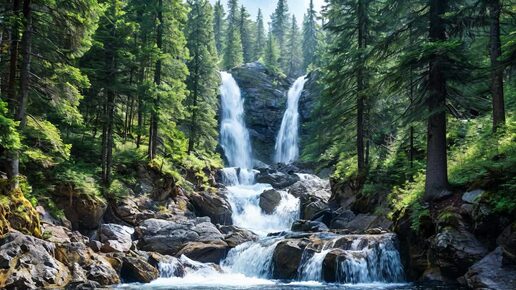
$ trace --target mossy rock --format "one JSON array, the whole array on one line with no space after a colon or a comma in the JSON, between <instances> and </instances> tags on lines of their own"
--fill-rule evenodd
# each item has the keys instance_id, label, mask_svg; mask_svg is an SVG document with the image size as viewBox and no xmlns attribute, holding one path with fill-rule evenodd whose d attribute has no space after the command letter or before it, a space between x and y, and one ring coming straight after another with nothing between
<instances>
[{"instance_id":1,"label":"mossy rock","mask_svg":"<svg viewBox=\"0 0 516 290\"><path fill-rule=\"evenodd\" d=\"M39 215L29 200L26 199L21 189L17 188L10 190L7 181L0 183L0 234L3 235L8 232L9 228L17 230L25 234L41 237L42 233L40 225L40 220Z\"/></svg>"}]
</instances>

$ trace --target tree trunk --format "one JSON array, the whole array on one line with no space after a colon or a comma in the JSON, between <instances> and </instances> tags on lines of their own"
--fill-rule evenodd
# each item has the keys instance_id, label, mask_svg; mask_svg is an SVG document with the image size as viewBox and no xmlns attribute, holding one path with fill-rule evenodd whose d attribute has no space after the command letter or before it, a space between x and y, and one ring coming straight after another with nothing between
<instances>
[{"instance_id":1,"label":"tree trunk","mask_svg":"<svg viewBox=\"0 0 516 290\"><path fill-rule=\"evenodd\" d=\"M22 60L20 76L20 94L18 100L18 109L16 115L16 120L20 122L20 128L22 130L26 123L26 110L28 98L30 79L31 48L32 36L32 21L31 0L25 0L23 5L24 27L24 32L22 38L21 46L22 54Z\"/></svg>"},{"instance_id":2,"label":"tree trunk","mask_svg":"<svg viewBox=\"0 0 516 290\"><path fill-rule=\"evenodd\" d=\"M365 160L364 135L365 128L364 127L365 103L365 98L364 91L366 88L364 70L364 51L366 47L367 21L367 9L363 0L359 0L358 5L358 45L360 54L359 59L360 63L357 70L357 141L356 139L358 170L359 176L364 176L366 171Z\"/></svg>"},{"instance_id":3,"label":"tree trunk","mask_svg":"<svg viewBox=\"0 0 516 290\"><path fill-rule=\"evenodd\" d=\"M446 132L446 116L445 105L447 92L446 89L446 80L444 76L445 67L441 56L435 55L430 59L428 109L431 115L428 119L427 136L427 160L426 173L425 194L424 199L427 201L435 200L448 194L447 163ZM442 18L446 11L447 4L447 0L430 0L430 22L429 37L431 42L437 42L446 40L445 24Z\"/></svg>"},{"instance_id":4,"label":"tree trunk","mask_svg":"<svg viewBox=\"0 0 516 290\"><path fill-rule=\"evenodd\" d=\"M491 64L491 88L493 112L493 130L495 133L497 129L505 124L504 92L503 81L504 68L499 59L502 54L500 35L500 24L501 4L499 0L488 0L490 28L490 49L489 49Z\"/></svg>"},{"instance_id":5,"label":"tree trunk","mask_svg":"<svg viewBox=\"0 0 516 290\"><path fill-rule=\"evenodd\" d=\"M113 146L113 129L115 100L115 93L112 86L108 85L106 89L106 98L104 106L104 116L102 142L102 179L104 191L108 189L111 183L112 152ZM116 33L114 24L111 23L109 29L111 34L105 44L105 69L107 73L107 79L116 84L116 52L115 41ZM110 13L111 13L112 18L116 17L116 6L112 5Z\"/></svg>"},{"instance_id":6,"label":"tree trunk","mask_svg":"<svg viewBox=\"0 0 516 290\"><path fill-rule=\"evenodd\" d=\"M14 116L16 113L17 102L16 91L17 65L18 58L19 38L19 21L15 21L12 27L11 34L10 52L9 71L9 75L7 89L8 102L11 114ZM21 6L21 0L14 0L12 10L15 17L19 17Z\"/></svg>"},{"instance_id":7,"label":"tree trunk","mask_svg":"<svg viewBox=\"0 0 516 290\"><path fill-rule=\"evenodd\" d=\"M150 135L149 154L149 159L155 158L157 152L158 142L158 138L159 110L160 102L159 91L158 94L155 98L154 107L151 113ZM163 0L158 0L158 7L157 16L158 24L156 30L157 35L156 40L157 47L161 54L162 50L163 36ZM156 66L154 78L154 82L158 88L158 92L161 84L161 76L162 66L161 55L160 55L156 63Z\"/></svg>"}]
</instances>

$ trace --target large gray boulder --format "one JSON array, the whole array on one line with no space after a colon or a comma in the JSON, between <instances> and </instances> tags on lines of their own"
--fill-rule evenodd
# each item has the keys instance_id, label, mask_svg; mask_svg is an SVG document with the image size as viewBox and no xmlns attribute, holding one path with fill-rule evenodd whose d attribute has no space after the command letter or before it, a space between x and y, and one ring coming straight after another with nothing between
<instances>
[{"instance_id":1,"label":"large gray boulder","mask_svg":"<svg viewBox=\"0 0 516 290\"><path fill-rule=\"evenodd\" d=\"M473 289L488 289L511 290L516 288L516 266L513 265L509 266L503 266L502 259L503 254L502 249L499 247L481 260L473 265L464 276L464 280L467 286Z\"/></svg>"},{"instance_id":2,"label":"large gray boulder","mask_svg":"<svg viewBox=\"0 0 516 290\"><path fill-rule=\"evenodd\" d=\"M455 278L464 274L469 267L484 257L488 252L486 248L483 245L475 236L462 226L456 227L447 226L438 232L431 241L430 256L432 264L436 265L440 268L442 273L452 278Z\"/></svg>"},{"instance_id":3,"label":"large gray boulder","mask_svg":"<svg viewBox=\"0 0 516 290\"><path fill-rule=\"evenodd\" d=\"M216 224L227 225L232 225L232 209L230 204L226 197L223 193L219 192L216 193L204 192L192 194L189 198L192 205L193 205L195 214L201 217L206 216L210 218L212 223Z\"/></svg>"},{"instance_id":4,"label":"large gray boulder","mask_svg":"<svg viewBox=\"0 0 516 290\"><path fill-rule=\"evenodd\" d=\"M127 252L130 250L132 243L132 236L134 233L134 229L130 227L116 224L104 224L99 227L98 235L100 240L103 244L101 249L106 252Z\"/></svg>"},{"instance_id":5,"label":"large gray boulder","mask_svg":"<svg viewBox=\"0 0 516 290\"><path fill-rule=\"evenodd\" d=\"M252 232L248 230L236 226L230 225L232 226L218 226L218 228L223 235L224 235L224 239L230 248L233 248L237 246L246 242L258 240L258 236Z\"/></svg>"},{"instance_id":6,"label":"large gray boulder","mask_svg":"<svg viewBox=\"0 0 516 290\"><path fill-rule=\"evenodd\" d=\"M153 251L162 254L175 256L179 254L184 247L190 247L182 252L187 257L189 253L197 253L200 248L200 244L204 244L208 246L214 246L211 248L219 251L222 245L228 246L224 241L224 237L214 224L210 223L209 218L196 218L196 219L177 221L170 221L155 219L150 219L143 222L136 230L137 236L139 237L138 248L145 251ZM191 254L197 258L199 257L196 254ZM191 243L196 246L187 246ZM207 248L204 245L203 251Z\"/></svg>"}]
</instances>

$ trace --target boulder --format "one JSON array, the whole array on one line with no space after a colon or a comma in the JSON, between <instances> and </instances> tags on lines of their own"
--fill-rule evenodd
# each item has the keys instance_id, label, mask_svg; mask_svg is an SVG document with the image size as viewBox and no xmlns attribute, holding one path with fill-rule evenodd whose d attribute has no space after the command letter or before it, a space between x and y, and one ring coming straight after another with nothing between
<instances>
[{"instance_id":1,"label":"boulder","mask_svg":"<svg viewBox=\"0 0 516 290\"><path fill-rule=\"evenodd\" d=\"M56 259L57 259L69 268L77 269L73 276L77 275L84 277L88 280L96 282L103 286L114 285L120 283L120 280L117 272L113 267L108 259L101 255L97 254L90 248L81 242L72 242L70 243L60 244L56 246L55 253Z\"/></svg>"},{"instance_id":2,"label":"boulder","mask_svg":"<svg viewBox=\"0 0 516 290\"><path fill-rule=\"evenodd\" d=\"M149 283L159 277L159 271L145 260L141 257L122 257L122 264L120 274L122 281L126 283Z\"/></svg>"},{"instance_id":3,"label":"boulder","mask_svg":"<svg viewBox=\"0 0 516 290\"><path fill-rule=\"evenodd\" d=\"M130 227L116 224L102 224L98 232L99 239L103 244L101 250L105 252L127 252L130 250L132 243L132 236L134 233L134 229Z\"/></svg>"},{"instance_id":4,"label":"boulder","mask_svg":"<svg viewBox=\"0 0 516 290\"><path fill-rule=\"evenodd\" d=\"M232 211L231 206L225 195L220 193L201 192L203 193L195 193L190 196L190 201L193 206L195 214L198 216L205 216L209 217L214 224L231 225L232 223Z\"/></svg>"},{"instance_id":5,"label":"boulder","mask_svg":"<svg viewBox=\"0 0 516 290\"><path fill-rule=\"evenodd\" d=\"M360 233L374 226L374 222L378 219L378 216L365 214L358 214L357 216L346 225L346 228L353 232L358 232Z\"/></svg>"},{"instance_id":6,"label":"boulder","mask_svg":"<svg viewBox=\"0 0 516 290\"><path fill-rule=\"evenodd\" d=\"M516 265L516 221L511 225L509 225L497 239L497 243L500 247L503 254L503 265Z\"/></svg>"},{"instance_id":7,"label":"boulder","mask_svg":"<svg viewBox=\"0 0 516 290\"><path fill-rule=\"evenodd\" d=\"M66 227L43 223L42 225L43 235L47 241L54 243L66 243L71 241L69 236L70 234L70 230Z\"/></svg>"},{"instance_id":8,"label":"boulder","mask_svg":"<svg viewBox=\"0 0 516 290\"><path fill-rule=\"evenodd\" d=\"M299 267L304 249L306 245L303 240L284 240L278 243L274 251L272 259L273 269L273 279L294 279L296 276L298 267Z\"/></svg>"},{"instance_id":9,"label":"boulder","mask_svg":"<svg viewBox=\"0 0 516 290\"><path fill-rule=\"evenodd\" d=\"M478 203L480 199L484 192L484 191L480 189L476 189L476 190L469 191L463 194L462 196L462 200L467 203L474 204Z\"/></svg>"},{"instance_id":10,"label":"boulder","mask_svg":"<svg viewBox=\"0 0 516 290\"><path fill-rule=\"evenodd\" d=\"M169 221L157 219L150 219L143 222L140 226L136 228L136 233L138 237L138 248L145 251L152 251L167 255L176 255L187 243L192 242L215 243L223 241L224 237L216 227L209 220L209 218L196 218L196 219L177 221Z\"/></svg>"},{"instance_id":11,"label":"boulder","mask_svg":"<svg viewBox=\"0 0 516 290\"><path fill-rule=\"evenodd\" d=\"M516 283L516 266L513 265L509 266L503 266L502 260L503 258L503 250L499 247L471 267L463 277L467 286L473 289L515 289Z\"/></svg>"},{"instance_id":12,"label":"boulder","mask_svg":"<svg viewBox=\"0 0 516 290\"><path fill-rule=\"evenodd\" d=\"M327 226L324 223L316 221L298 220L292 224L291 230L293 231L302 232L322 232L327 231L329 230Z\"/></svg>"},{"instance_id":13,"label":"boulder","mask_svg":"<svg viewBox=\"0 0 516 290\"><path fill-rule=\"evenodd\" d=\"M338 282L337 271L337 266L341 260L345 253L345 251L337 248L338 249L334 249L327 253L323 261L323 266L322 264L323 269L322 272L323 280L329 283L331 283Z\"/></svg>"},{"instance_id":14,"label":"boulder","mask_svg":"<svg viewBox=\"0 0 516 290\"><path fill-rule=\"evenodd\" d=\"M273 214L275 210L280 203L282 198L281 193L276 190L272 189L271 190L267 190L263 192L260 196L259 205L263 212L267 214Z\"/></svg>"},{"instance_id":15,"label":"boulder","mask_svg":"<svg viewBox=\"0 0 516 290\"><path fill-rule=\"evenodd\" d=\"M224 235L224 240L231 249L239 245L249 241L254 241L258 240L258 236L252 232L248 230L234 226L218 226L219 231Z\"/></svg>"},{"instance_id":16,"label":"boulder","mask_svg":"<svg viewBox=\"0 0 516 290\"><path fill-rule=\"evenodd\" d=\"M283 189L294 184L295 183L300 180L299 176L293 174L289 174L281 172L271 169L262 169L256 174L255 178L256 182L270 184L273 188L278 189Z\"/></svg>"},{"instance_id":17,"label":"boulder","mask_svg":"<svg viewBox=\"0 0 516 290\"><path fill-rule=\"evenodd\" d=\"M330 228L333 229L345 229L349 228L346 226L357 216L350 210L340 210L337 216L332 219L330 224Z\"/></svg>"},{"instance_id":18,"label":"boulder","mask_svg":"<svg viewBox=\"0 0 516 290\"><path fill-rule=\"evenodd\" d=\"M204 263L215 263L217 264L226 257L229 247L227 243L223 241L215 241L211 242L190 242L185 245L177 254L178 257L184 255L193 260L198 261Z\"/></svg>"},{"instance_id":19,"label":"boulder","mask_svg":"<svg viewBox=\"0 0 516 290\"><path fill-rule=\"evenodd\" d=\"M443 274L451 278L456 278L464 274L468 268L487 254L487 249L478 241L474 235L461 226L457 228L449 226L444 228L434 236L431 242L430 251L430 259L433 264L438 266Z\"/></svg>"},{"instance_id":20,"label":"boulder","mask_svg":"<svg viewBox=\"0 0 516 290\"><path fill-rule=\"evenodd\" d=\"M329 210L328 204L318 197L305 195L301 197L300 206L300 218L306 220L312 220L318 218L321 213Z\"/></svg>"},{"instance_id":21,"label":"boulder","mask_svg":"<svg viewBox=\"0 0 516 290\"><path fill-rule=\"evenodd\" d=\"M137 225L144 220L155 217L155 213L148 209L153 207L153 203L148 196L143 196L135 197L129 196L118 200L110 205L113 214L117 218L130 225L136 226Z\"/></svg>"},{"instance_id":22,"label":"boulder","mask_svg":"<svg viewBox=\"0 0 516 290\"><path fill-rule=\"evenodd\" d=\"M314 196L320 199L325 202L327 202L331 196L330 185L328 180L324 180L314 175L308 174L299 174L300 180L295 183L288 188L288 193L296 197L300 198L306 195Z\"/></svg>"},{"instance_id":23,"label":"boulder","mask_svg":"<svg viewBox=\"0 0 516 290\"><path fill-rule=\"evenodd\" d=\"M52 243L38 239L34 237L25 235L19 232L12 231L8 233L0 239L0 288L5 289L16 289L61 288L67 285L72 277L70 272L66 266L54 257L55 246Z\"/></svg>"},{"instance_id":24,"label":"boulder","mask_svg":"<svg viewBox=\"0 0 516 290\"><path fill-rule=\"evenodd\" d=\"M72 229L77 230L89 231L90 230L95 230L100 226L101 220L107 208L107 203L102 198L81 193L79 190L75 190L67 185L60 185L56 187L54 199L59 208L60 208L64 211L65 215L72 225Z\"/></svg>"}]
</instances>

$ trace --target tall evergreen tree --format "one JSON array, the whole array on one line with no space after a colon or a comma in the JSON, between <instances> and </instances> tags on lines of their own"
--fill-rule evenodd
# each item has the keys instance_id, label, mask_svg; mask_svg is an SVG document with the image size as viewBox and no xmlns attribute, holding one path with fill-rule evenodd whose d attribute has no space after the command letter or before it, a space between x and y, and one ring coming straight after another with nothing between
<instances>
[{"instance_id":1,"label":"tall evergreen tree","mask_svg":"<svg viewBox=\"0 0 516 290\"><path fill-rule=\"evenodd\" d=\"M69 151L61 139L58 127L65 128L82 125L83 119L78 110L79 101L83 98L80 91L89 85L87 80L75 66L76 61L91 45L91 37L97 26L101 8L97 1L77 0L44 3L28 0L10 1L10 5L3 5L0 14L2 25L2 55L0 64L2 80L0 87L2 96L8 105L8 118L19 123L18 130L24 138L17 150L4 150L0 148L2 168L13 182L13 186L17 186L20 169L28 163L20 165L20 156L27 162L33 162L39 166L45 166L39 156L54 156L51 158L67 158ZM56 146L52 149L44 145L46 140L54 140ZM38 134L41 142L35 142L34 134ZM42 6L46 13L38 12ZM48 122L51 117L54 123Z\"/></svg>"},{"instance_id":2,"label":"tall evergreen tree","mask_svg":"<svg viewBox=\"0 0 516 290\"><path fill-rule=\"evenodd\" d=\"M238 0L229 0L228 3L228 14L227 21L226 40L224 54L224 63L223 67L226 69L230 69L237 66L242 64L244 60L243 57L243 51L241 38L240 31L240 17Z\"/></svg>"},{"instance_id":3,"label":"tall evergreen tree","mask_svg":"<svg viewBox=\"0 0 516 290\"><path fill-rule=\"evenodd\" d=\"M264 22L263 15L261 9L259 9L258 12L256 23L256 32L254 46L254 56L256 60L261 60L264 56L265 48L266 44L266 40Z\"/></svg>"},{"instance_id":4,"label":"tall evergreen tree","mask_svg":"<svg viewBox=\"0 0 516 290\"><path fill-rule=\"evenodd\" d=\"M187 136L189 140L188 145L188 153L198 152L213 154L216 147L217 139L217 93L218 85L217 56L215 45L215 39L212 26L213 14L212 8L207 0L189 0L190 10L188 17L188 21L185 29L190 57L188 62L188 66L190 73L187 79L187 85L189 92L186 102L188 113L188 132Z\"/></svg>"},{"instance_id":5,"label":"tall evergreen tree","mask_svg":"<svg viewBox=\"0 0 516 290\"><path fill-rule=\"evenodd\" d=\"M310 64L314 63L314 59L317 49L318 41L317 36L318 32L317 23L317 16L316 12L314 8L313 0L310 0L310 4L306 14L304 15L303 28L303 41L302 45L303 55L303 70L307 70Z\"/></svg>"},{"instance_id":6,"label":"tall evergreen tree","mask_svg":"<svg viewBox=\"0 0 516 290\"><path fill-rule=\"evenodd\" d=\"M279 50L278 45L274 36L272 32L270 31L269 30L268 37L265 52L265 65L272 69L276 70L279 69L279 61L278 63L279 55Z\"/></svg>"},{"instance_id":7,"label":"tall evergreen tree","mask_svg":"<svg viewBox=\"0 0 516 290\"><path fill-rule=\"evenodd\" d=\"M288 57L286 48L287 44L289 27L289 20L290 20L287 0L278 0L274 13L271 17L272 23L271 29L272 33L278 44L280 55L280 65L284 72L287 70L288 62Z\"/></svg>"},{"instance_id":8,"label":"tall evergreen tree","mask_svg":"<svg viewBox=\"0 0 516 290\"><path fill-rule=\"evenodd\" d=\"M248 63L253 61L254 57L253 46L253 42L251 30L252 21L250 20L250 16L245 7L241 5L240 14L240 20L239 25L242 44L243 55L243 59L244 63Z\"/></svg>"},{"instance_id":9,"label":"tall evergreen tree","mask_svg":"<svg viewBox=\"0 0 516 290\"><path fill-rule=\"evenodd\" d=\"M292 77L298 76L300 74L302 62L302 54L300 42L301 42L299 29L295 15L292 15L291 28L288 35L288 43L287 47L288 55L288 63L286 74Z\"/></svg>"},{"instance_id":10,"label":"tall evergreen tree","mask_svg":"<svg viewBox=\"0 0 516 290\"><path fill-rule=\"evenodd\" d=\"M224 34L226 30L225 29L225 13L224 6L222 5L220 0L219 0L215 3L214 8L213 27L215 38L216 48L219 55L220 57L223 53L224 49L224 43L225 39Z\"/></svg>"}]
</instances>

